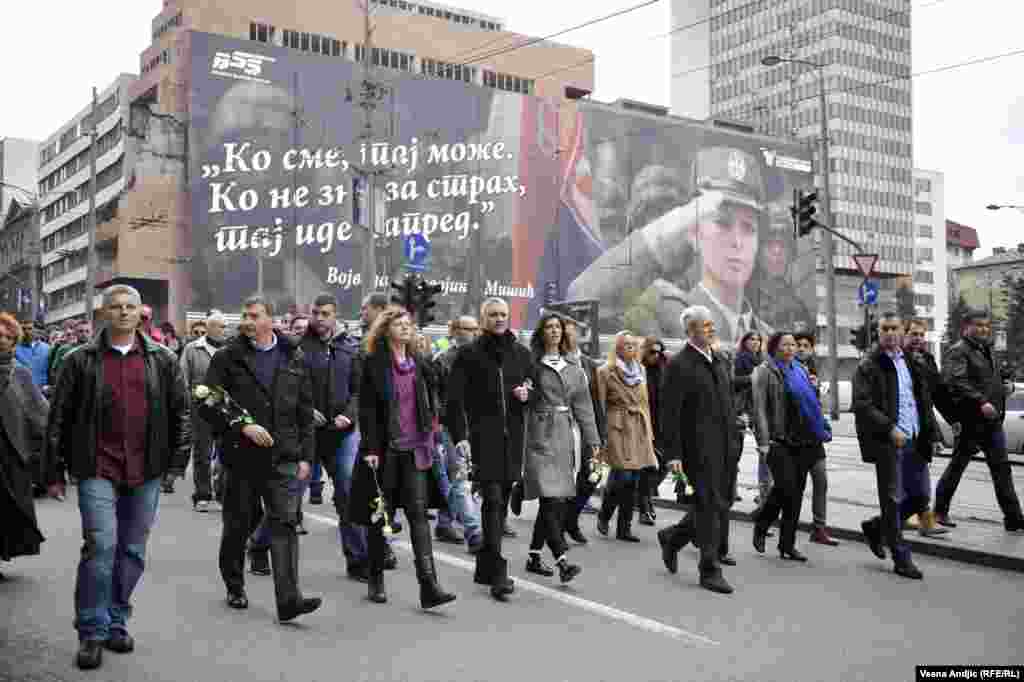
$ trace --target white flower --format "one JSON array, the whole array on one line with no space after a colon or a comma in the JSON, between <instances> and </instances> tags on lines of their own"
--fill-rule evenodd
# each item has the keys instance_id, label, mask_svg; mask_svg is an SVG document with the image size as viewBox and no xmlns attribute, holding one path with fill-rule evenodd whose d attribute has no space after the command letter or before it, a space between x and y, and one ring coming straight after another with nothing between
<instances>
[{"instance_id":1,"label":"white flower","mask_svg":"<svg viewBox=\"0 0 1024 682\"><path fill-rule=\"evenodd\" d=\"M205 400L210 394L210 390L207 386L203 385L197 385L194 389L193 393L195 398L198 400Z\"/></svg>"}]
</instances>

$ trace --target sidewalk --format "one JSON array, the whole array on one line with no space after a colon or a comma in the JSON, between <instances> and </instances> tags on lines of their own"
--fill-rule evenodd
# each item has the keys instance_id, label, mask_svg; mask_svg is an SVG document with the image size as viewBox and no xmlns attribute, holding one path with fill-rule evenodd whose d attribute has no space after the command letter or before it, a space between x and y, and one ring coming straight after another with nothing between
<instances>
[{"instance_id":1,"label":"sidewalk","mask_svg":"<svg viewBox=\"0 0 1024 682\"><path fill-rule=\"evenodd\" d=\"M944 535L932 538L921 537L916 530L905 529L904 537L914 552L1011 571L1024 572L1024 535L1005 532L987 468L984 464L971 462L954 497L950 517L959 525ZM854 439L840 438L828 446L828 529L836 539L864 543L860 523L879 513L874 467L862 462ZM732 514L733 519L751 522L757 494L755 446L753 439L748 437L741 460L738 487L742 500L734 504ZM658 507L679 508L670 478L659 488L660 499L655 502ZM812 483L808 480L801 517L800 530L810 531ZM949 459L935 458L930 469L933 489ZM1014 479L1019 495L1024 489L1024 467L1014 467ZM749 542L749 537L739 532L736 542ZM797 542L806 542L806 536L801 536Z\"/></svg>"}]
</instances>

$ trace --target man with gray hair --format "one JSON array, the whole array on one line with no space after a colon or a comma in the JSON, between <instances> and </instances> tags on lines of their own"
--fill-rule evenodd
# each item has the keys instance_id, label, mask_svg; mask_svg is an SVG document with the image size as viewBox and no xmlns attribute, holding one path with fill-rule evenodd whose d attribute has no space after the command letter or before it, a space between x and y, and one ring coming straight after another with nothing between
<instances>
[{"instance_id":1,"label":"man with gray hair","mask_svg":"<svg viewBox=\"0 0 1024 682\"><path fill-rule=\"evenodd\" d=\"M721 574L723 525L728 522L728 510L733 493L728 484L727 468L735 447L735 409L729 371L720 355L713 353L708 340L716 330L710 310L702 306L691 306L682 313L681 322L687 334L687 343L667 365L662 391L660 420L665 458L672 473L678 475L685 471L695 491L693 512L676 525L659 531L658 537L665 566L673 575L678 569L678 551L691 541L696 541L700 549L699 573L701 586L711 591L726 594L732 593L733 589Z\"/></svg>"},{"instance_id":2,"label":"man with gray hair","mask_svg":"<svg viewBox=\"0 0 1024 682\"><path fill-rule=\"evenodd\" d=\"M208 512L213 498L213 488L211 472L211 457L214 444L212 432L205 420L199 418L193 402L191 415L193 428L192 437L192 459L194 486L193 499L194 510L198 512ZM223 335L225 320L223 314L213 311L206 319L207 334L188 344L184 350L180 362L181 368L190 392L198 385L203 383L213 355L223 344Z\"/></svg>"},{"instance_id":3,"label":"man with gray hair","mask_svg":"<svg viewBox=\"0 0 1024 682\"><path fill-rule=\"evenodd\" d=\"M96 338L67 357L55 391L48 424L45 461L49 463L48 484L62 489L66 472L76 477L84 541L77 573L74 623L80 642L75 664L84 670L101 666L103 648L124 654L134 650L134 642L126 627L132 613L131 596L144 571L146 546L158 509L161 481L167 473L183 475L191 442L189 402L186 384L175 354L140 332L142 302L138 291L126 285L115 285L104 291L102 307L109 324Z\"/></svg>"}]
</instances>

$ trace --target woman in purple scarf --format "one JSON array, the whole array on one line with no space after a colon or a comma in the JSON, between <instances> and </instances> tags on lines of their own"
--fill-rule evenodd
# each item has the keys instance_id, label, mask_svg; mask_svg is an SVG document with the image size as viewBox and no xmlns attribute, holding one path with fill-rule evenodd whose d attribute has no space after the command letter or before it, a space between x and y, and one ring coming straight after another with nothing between
<instances>
[{"instance_id":1,"label":"woman in purple scarf","mask_svg":"<svg viewBox=\"0 0 1024 682\"><path fill-rule=\"evenodd\" d=\"M359 416L361 458L356 467L348 516L351 522L368 526L369 564L368 598L377 603L387 602L383 581L386 546L384 533L395 510L404 508L409 526L422 608L428 609L453 601L457 596L444 592L438 585L430 532L426 514L428 508L446 508L433 475L431 448L438 427L436 381L430 362L414 352L415 331L410 316L400 307L390 306L376 318L366 340L366 359L361 384ZM377 497L383 498L383 508L378 504Z\"/></svg>"}]
</instances>

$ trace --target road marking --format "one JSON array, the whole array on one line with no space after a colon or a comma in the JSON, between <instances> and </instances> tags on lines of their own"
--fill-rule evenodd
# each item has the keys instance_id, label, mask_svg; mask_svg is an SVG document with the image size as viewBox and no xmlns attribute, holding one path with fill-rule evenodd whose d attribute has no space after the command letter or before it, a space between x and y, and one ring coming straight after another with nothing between
<instances>
[{"instance_id":1,"label":"road marking","mask_svg":"<svg viewBox=\"0 0 1024 682\"><path fill-rule=\"evenodd\" d=\"M633 627L677 640L708 646L720 646L719 642L705 637L652 619L573 595L560 590L554 589L517 577L515 581L516 587L607 618L625 623ZM434 550L435 560L468 571L474 571L476 566L473 562L442 552ZM337 526L338 519L330 517L303 511L303 516L328 525ZM412 551L410 543L398 540L395 544L407 551Z\"/></svg>"}]
</instances>

